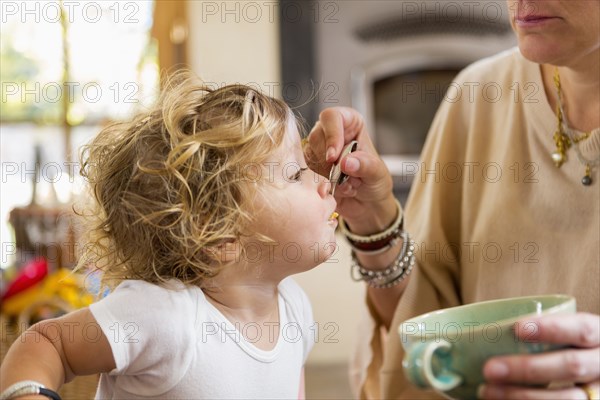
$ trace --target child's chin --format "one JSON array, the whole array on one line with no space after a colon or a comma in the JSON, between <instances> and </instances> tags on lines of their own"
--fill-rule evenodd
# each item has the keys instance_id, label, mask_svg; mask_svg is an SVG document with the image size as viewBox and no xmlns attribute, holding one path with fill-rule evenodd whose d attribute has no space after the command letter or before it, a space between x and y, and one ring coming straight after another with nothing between
<instances>
[{"instance_id":1,"label":"child's chin","mask_svg":"<svg viewBox=\"0 0 600 400\"><path fill-rule=\"evenodd\" d=\"M338 251L339 253L339 247L334 237L331 241L326 243L321 246L320 250L315 259L318 263L316 266L321 264L325 262L331 262L329 263L339 262Z\"/></svg>"}]
</instances>

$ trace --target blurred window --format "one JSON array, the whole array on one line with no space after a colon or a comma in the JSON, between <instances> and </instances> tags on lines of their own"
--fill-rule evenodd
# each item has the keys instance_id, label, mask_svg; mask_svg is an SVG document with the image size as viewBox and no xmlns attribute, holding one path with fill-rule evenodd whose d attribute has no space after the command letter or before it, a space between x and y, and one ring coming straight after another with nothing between
<instances>
[{"instance_id":1,"label":"blurred window","mask_svg":"<svg viewBox=\"0 0 600 400\"><path fill-rule=\"evenodd\" d=\"M18 206L25 206L36 200L39 205L55 206L56 202L68 204L80 188L78 149L109 122L125 119L153 104L157 97L159 86L158 47L151 34L153 22L154 1L3 1L1 6L0 65L1 90L0 133L0 157L2 165L2 176L0 196L0 232L2 247L1 267L10 264L14 237L7 220L10 210ZM39 150L39 176L34 178L36 153L36 145ZM36 198L32 200L34 180L36 184Z\"/></svg>"}]
</instances>

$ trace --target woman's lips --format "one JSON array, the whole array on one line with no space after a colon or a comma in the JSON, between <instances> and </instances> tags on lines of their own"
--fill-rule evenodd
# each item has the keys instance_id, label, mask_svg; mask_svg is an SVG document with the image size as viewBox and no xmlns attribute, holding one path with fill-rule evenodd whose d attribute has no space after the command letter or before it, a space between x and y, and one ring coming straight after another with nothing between
<instances>
[{"instance_id":1,"label":"woman's lips","mask_svg":"<svg viewBox=\"0 0 600 400\"><path fill-rule=\"evenodd\" d=\"M537 16L527 15L529 16L517 17L515 22L518 27L524 28L541 26L547 24L557 21L559 18L555 17L543 16Z\"/></svg>"}]
</instances>

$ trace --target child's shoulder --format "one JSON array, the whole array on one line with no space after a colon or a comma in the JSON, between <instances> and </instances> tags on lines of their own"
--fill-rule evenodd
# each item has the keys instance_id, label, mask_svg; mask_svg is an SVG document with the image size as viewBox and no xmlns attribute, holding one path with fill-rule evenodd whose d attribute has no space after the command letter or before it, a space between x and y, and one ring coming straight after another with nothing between
<instances>
[{"instance_id":1,"label":"child's shoulder","mask_svg":"<svg viewBox=\"0 0 600 400\"><path fill-rule=\"evenodd\" d=\"M148 302L155 302L168 300L171 301L184 301L188 300L195 303L198 295L199 288L192 286L183 284L181 281L173 279L166 282L158 283L154 283L141 280L123 280L107 297L126 297L132 300L139 297Z\"/></svg>"},{"instance_id":2,"label":"child's shoulder","mask_svg":"<svg viewBox=\"0 0 600 400\"><path fill-rule=\"evenodd\" d=\"M115 360L116 368L113 373L119 376L118 386L129 393L148 394L148 396L159 396L176 385L186 373L194 358L194 352L189 351L197 341L196 320L197 304L193 287L186 286L179 282L169 282L160 285L138 280L125 280L104 298L90 305L89 309L108 341ZM139 376L161 376L160 381L149 383Z\"/></svg>"},{"instance_id":3,"label":"child's shoulder","mask_svg":"<svg viewBox=\"0 0 600 400\"><path fill-rule=\"evenodd\" d=\"M154 317L168 317L172 318L181 313L195 315L198 301L198 288L185 285L179 281L174 280L159 284L138 280L124 280L114 290L105 297L89 307L96 316L101 310L114 317L121 316L127 318L135 317L140 318L151 310Z\"/></svg>"},{"instance_id":4,"label":"child's shoulder","mask_svg":"<svg viewBox=\"0 0 600 400\"><path fill-rule=\"evenodd\" d=\"M115 288L113 292L116 292L125 290L133 292L154 293L164 293L167 295L180 295L186 293L188 294L196 289L194 286L187 285L176 279L172 279L167 281L159 283L150 282L142 280L124 280Z\"/></svg>"}]
</instances>

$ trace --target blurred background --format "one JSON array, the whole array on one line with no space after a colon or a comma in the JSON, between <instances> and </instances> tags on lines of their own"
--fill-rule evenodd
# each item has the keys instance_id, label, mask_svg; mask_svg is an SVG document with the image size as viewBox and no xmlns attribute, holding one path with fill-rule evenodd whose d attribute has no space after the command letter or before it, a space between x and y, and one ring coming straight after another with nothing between
<instances>
[{"instance_id":1,"label":"blurred background","mask_svg":"<svg viewBox=\"0 0 600 400\"><path fill-rule=\"evenodd\" d=\"M163 79L178 68L188 68L216 87L237 82L252 85L275 97L284 98L310 127L322 109L332 106L352 106L363 112L372 138L394 176L396 196L404 202L411 183L419 173L418 157L433 115L457 72L472 62L515 45L508 21L508 11L503 1L306 0L252 1L149 0L125 1L5 1L1 2L0 69L1 86L0 151L2 170L0 204L2 327L2 351L24 324L89 304L96 282L90 277L85 282L68 273L75 263L80 245L72 204L82 190L77 149L110 122L129 118L155 102ZM313 302L318 340L306 366L308 398L351 398L348 368L363 306L364 288L349 278L349 251L341 237L339 249L327 263L297 278Z\"/></svg>"}]
</instances>

